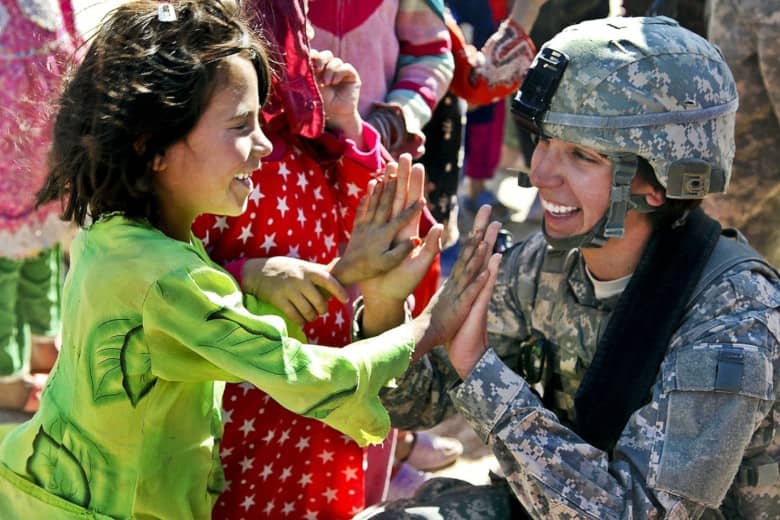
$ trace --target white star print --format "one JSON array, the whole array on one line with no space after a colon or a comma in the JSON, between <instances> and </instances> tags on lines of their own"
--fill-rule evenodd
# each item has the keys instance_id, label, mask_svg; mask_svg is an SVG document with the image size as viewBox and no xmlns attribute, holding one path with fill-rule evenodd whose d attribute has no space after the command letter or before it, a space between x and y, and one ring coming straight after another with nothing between
<instances>
[{"instance_id":1,"label":"white star print","mask_svg":"<svg viewBox=\"0 0 780 520\"><path fill-rule=\"evenodd\" d=\"M272 512L275 506L274 500L270 500L272 501L269 501L263 511L268 515Z\"/></svg>"},{"instance_id":2,"label":"white star print","mask_svg":"<svg viewBox=\"0 0 780 520\"><path fill-rule=\"evenodd\" d=\"M245 226L246 227L242 226L241 230L242 229L241 233L239 237L242 241L244 245L245 245L248 239L254 235L251 230L251 223L250 223Z\"/></svg>"},{"instance_id":3,"label":"white star print","mask_svg":"<svg viewBox=\"0 0 780 520\"><path fill-rule=\"evenodd\" d=\"M337 491L336 489L331 488L327 488L325 492L322 494L326 499L328 503L329 503L336 499Z\"/></svg>"},{"instance_id":4,"label":"white star print","mask_svg":"<svg viewBox=\"0 0 780 520\"><path fill-rule=\"evenodd\" d=\"M241 427L240 426L239 431L242 431L245 437L251 432L255 431L255 429L253 425L255 420L253 417L252 419L248 420L244 420Z\"/></svg>"},{"instance_id":5,"label":"white star print","mask_svg":"<svg viewBox=\"0 0 780 520\"><path fill-rule=\"evenodd\" d=\"M291 246L286 256L292 258L300 258L300 254L299 249L300 249L300 245L294 245L296 246Z\"/></svg>"},{"instance_id":6,"label":"white star print","mask_svg":"<svg viewBox=\"0 0 780 520\"><path fill-rule=\"evenodd\" d=\"M317 520L318 518L318 512L314 511L307 510L307 511L304 517L304 520Z\"/></svg>"},{"instance_id":7,"label":"white star print","mask_svg":"<svg viewBox=\"0 0 780 520\"><path fill-rule=\"evenodd\" d=\"M229 227L227 223L227 217L223 216L217 216L215 219L214 225L211 227L219 229L221 231L223 231Z\"/></svg>"},{"instance_id":8,"label":"white star print","mask_svg":"<svg viewBox=\"0 0 780 520\"><path fill-rule=\"evenodd\" d=\"M305 191L308 184L308 182L304 173L300 172L297 176L298 176L297 186L301 188L302 191Z\"/></svg>"},{"instance_id":9,"label":"white star print","mask_svg":"<svg viewBox=\"0 0 780 520\"><path fill-rule=\"evenodd\" d=\"M263 469L260 474L264 481L268 479L268 477L272 475L273 474L273 470L272 469L273 463L269 463L263 467Z\"/></svg>"},{"instance_id":10,"label":"white star print","mask_svg":"<svg viewBox=\"0 0 780 520\"><path fill-rule=\"evenodd\" d=\"M282 431L282 432L277 441L280 444L284 444L284 442L290 438L290 429L289 429Z\"/></svg>"},{"instance_id":11,"label":"white star print","mask_svg":"<svg viewBox=\"0 0 780 520\"><path fill-rule=\"evenodd\" d=\"M286 212L289 211L289 207L287 205L286 197L278 197L277 200L277 205L276 209L282 214L282 218L286 217Z\"/></svg>"},{"instance_id":12,"label":"white star print","mask_svg":"<svg viewBox=\"0 0 780 520\"><path fill-rule=\"evenodd\" d=\"M233 448L223 448L220 452L220 457L224 459L225 458L233 454Z\"/></svg>"},{"instance_id":13,"label":"white star print","mask_svg":"<svg viewBox=\"0 0 780 520\"><path fill-rule=\"evenodd\" d=\"M242 473L246 472L247 470L252 469L254 460L254 458L251 458L245 457L238 463L241 467Z\"/></svg>"},{"instance_id":14,"label":"white star print","mask_svg":"<svg viewBox=\"0 0 780 520\"><path fill-rule=\"evenodd\" d=\"M355 184L351 182L347 183L348 196L351 197L356 197L360 195L361 189Z\"/></svg>"},{"instance_id":15,"label":"white star print","mask_svg":"<svg viewBox=\"0 0 780 520\"><path fill-rule=\"evenodd\" d=\"M284 178L284 184L288 183L287 182L287 176L291 173L289 169L287 167L285 162L281 162L278 170L278 174Z\"/></svg>"},{"instance_id":16,"label":"white star print","mask_svg":"<svg viewBox=\"0 0 780 520\"><path fill-rule=\"evenodd\" d=\"M251 383L245 382L243 382L239 384L239 389L240 387L243 391L243 392L244 397L247 393L247 392L255 388L255 387L256 386Z\"/></svg>"},{"instance_id":17,"label":"white star print","mask_svg":"<svg viewBox=\"0 0 780 520\"><path fill-rule=\"evenodd\" d=\"M331 250L335 245L334 235L330 234L326 235L324 240L324 244L328 250Z\"/></svg>"},{"instance_id":18,"label":"white star print","mask_svg":"<svg viewBox=\"0 0 780 520\"><path fill-rule=\"evenodd\" d=\"M314 189L313 194L315 200L323 200L324 198L321 191L322 188L319 186Z\"/></svg>"},{"instance_id":19,"label":"white star print","mask_svg":"<svg viewBox=\"0 0 780 520\"><path fill-rule=\"evenodd\" d=\"M287 466L289 467L284 468L279 478L282 482L285 482L292 474L292 466Z\"/></svg>"},{"instance_id":20,"label":"white star print","mask_svg":"<svg viewBox=\"0 0 780 520\"><path fill-rule=\"evenodd\" d=\"M315 228L314 231L317 237L319 238L319 237L322 232L322 230L321 221L318 219L315 224Z\"/></svg>"},{"instance_id":21,"label":"white star print","mask_svg":"<svg viewBox=\"0 0 780 520\"><path fill-rule=\"evenodd\" d=\"M286 516L287 516L294 511L294 502L289 502L285 503L282 509L282 513Z\"/></svg>"},{"instance_id":22,"label":"white star print","mask_svg":"<svg viewBox=\"0 0 780 520\"><path fill-rule=\"evenodd\" d=\"M335 324L339 327L344 324L344 319L343 314L341 310L340 310L336 313Z\"/></svg>"},{"instance_id":23,"label":"white star print","mask_svg":"<svg viewBox=\"0 0 780 520\"><path fill-rule=\"evenodd\" d=\"M267 434L266 435L262 440L267 444L271 442L275 435L275 430L268 430Z\"/></svg>"},{"instance_id":24,"label":"white star print","mask_svg":"<svg viewBox=\"0 0 780 520\"><path fill-rule=\"evenodd\" d=\"M223 424L227 424L231 422L232 422L232 416L233 410L229 410L223 409L222 412L222 418Z\"/></svg>"},{"instance_id":25,"label":"white star print","mask_svg":"<svg viewBox=\"0 0 780 520\"><path fill-rule=\"evenodd\" d=\"M266 196L260 191L259 183L256 183L253 188L248 198L253 201L257 207L259 205L259 201Z\"/></svg>"},{"instance_id":26,"label":"white star print","mask_svg":"<svg viewBox=\"0 0 780 520\"><path fill-rule=\"evenodd\" d=\"M345 475L345 479L348 483L351 479L357 479L357 468L351 467L346 468L341 472Z\"/></svg>"},{"instance_id":27,"label":"white star print","mask_svg":"<svg viewBox=\"0 0 780 520\"><path fill-rule=\"evenodd\" d=\"M297 211L298 215L297 220L302 226L306 223L306 218L304 212L302 208L298 208Z\"/></svg>"},{"instance_id":28,"label":"white star print","mask_svg":"<svg viewBox=\"0 0 780 520\"><path fill-rule=\"evenodd\" d=\"M301 452L306 448L309 446L309 437L303 437L299 438L298 442L295 446Z\"/></svg>"},{"instance_id":29,"label":"white star print","mask_svg":"<svg viewBox=\"0 0 780 520\"><path fill-rule=\"evenodd\" d=\"M317 456L322 459L322 463L327 463L325 462L333 461L334 457L333 458L334 452L330 451L324 450Z\"/></svg>"},{"instance_id":30,"label":"white star print","mask_svg":"<svg viewBox=\"0 0 780 520\"><path fill-rule=\"evenodd\" d=\"M276 232L264 236L264 242L260 247L264 248L267 255L271 249L277 245L275 242Z\"/></svg>"},{"instance_id":31,"label":"white star print","mask_svg":"<svg viewBox=\"0 0 780 520\"><path fill-rule=\"evenodd\" d=\"M209 244L210 238L209 230L208 232L207 230L205 237L203 237L202 242L203 242L203 246L207 248Z\"/></svg>"},{"instance_id":32,"label":"white star print","mask_svg":"<svg viewBox=\"0 0 780 520\"><path fill-rule=\"evenodd\" d=\"M245 511L248 511L255 503L254 499L254 495L251 495L246 497L240 506L244 507Z\"/></svg>"},{"instance_id":33,"label":"white star print","mask_svg":"<svg viewBox=\"0 0 780 520\"><path fill-rule=\"evenodd\" d=\"M312 474L310 473L306 473L302 474L300 479L298 482L301 487L307 486L308 485L312 483Z\"/></svg>"}]
</instances>

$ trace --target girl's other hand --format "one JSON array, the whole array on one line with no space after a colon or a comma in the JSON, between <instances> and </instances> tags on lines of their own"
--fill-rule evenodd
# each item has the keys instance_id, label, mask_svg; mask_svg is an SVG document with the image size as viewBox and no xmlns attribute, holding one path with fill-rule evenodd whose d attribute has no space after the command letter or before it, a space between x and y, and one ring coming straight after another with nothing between
<instances>
[{"instance_id":1,"label":"girl's other hand","mask_svg":"<svg viewBox=\"0 0 780 520\"><path fill-rule=\"evenodd\" d=\"M248 260L244 265L242 273L242 289L263 301L270 303L279 309L292 321L300 325L313 320L328 311L328 300L333 296L345 304L348 300L347 291L330 272L331 267L294 258L280 256L268 258Z\"/></svg>"}]
</instances>

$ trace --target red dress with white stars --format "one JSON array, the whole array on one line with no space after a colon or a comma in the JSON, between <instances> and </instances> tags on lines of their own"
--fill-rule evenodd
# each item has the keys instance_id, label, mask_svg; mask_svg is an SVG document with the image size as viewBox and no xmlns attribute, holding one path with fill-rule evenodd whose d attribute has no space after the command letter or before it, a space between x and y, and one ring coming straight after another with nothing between
<instances>
[{"instance_id":1,"label":"red dress with white stars","mask_svg":"<svg viewBox=\"0 0 780 520\"><path fill-rule=\"evenodd\" d=\"M213 519L261 518L332 519L350 518L364 507L364 450L349 438L316 420L301 417L283 408L251 384L227 384L223 399L225 429L221 451L227 486L215 506ZM354 144L327 133L315 141L291 135L271 136L275 151L252 176L254 187L243 215L236 217L201 216L192 228L215 260L222 265L245 257L290 256L326 265L339 255L339 244L347 242L357 206L369 181L384 166L378 135L370 126L364 125L363 135L368 152L357 151ZM331 297L327 314L305 325L304 331L310 343L340 347L350 342L351 308Z\"/></svg>"}]
</instances>

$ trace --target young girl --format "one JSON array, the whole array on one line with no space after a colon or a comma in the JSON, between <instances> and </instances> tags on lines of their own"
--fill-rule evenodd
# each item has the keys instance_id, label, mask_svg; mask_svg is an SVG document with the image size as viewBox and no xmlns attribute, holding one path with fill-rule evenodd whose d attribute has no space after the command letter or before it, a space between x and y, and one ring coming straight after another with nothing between
<instances>
[{"instance_id":1,"label":"young girl","mask_svg":"<svg viewBox=\"0 0 780 520\"><path fill-rule=\"evenodd\" d=\"M172 4L141 0L118 7L99 29L81 65L63 93L55 126L50 175L39 201L65 199L64 217L83 225L88 217L93 223L74 242L63 298L63 349L34 417L7 436L0 447L0 508L4 519L41 518L208 518L215 496L226 487L219 460L221 387L213 381L248 380L292 410L322 420L364 444L382 439L390 423L376 396L380 388L405 369L412 351L420 355L453 335L468 314L473 299L489 289L498 263L486 261L497 230L483 219L454 274L421 316L381 335L337 350L302 344L300 330L284 322L270 306L241 293L234 279L212 262L189 230L196 215L205 212L237 216L244 208L252 188L248 175L272 149L259 127L258 112L267 93L269 71L263 49L245 27L234 4L223 0L181 0ZM397 181L376 186L358 210L353 240L332 272L343 284L366 278L376 287L407 287L421 278L425 269L404 269L413 240L395 235L421 206L414 202L391 220ZM361 329L367 338L383 330L397 310L396 294L384 301L381 292L367 291ZM419 254L431 258L437 251L429 236Z\"/></svg>"},{"instance_id":2,"label":"young girl","mask_svg":"<svg viewBox=\"0 0 780 520\"><path fill-rule=\"evenodd\" d=\"M325 51L321 53L308 48L304 0L253 0L247 4L257 16L256 29L268 43L271 60L279 63L261 117L265 132L273 145L273 151L252 174L253 190L244 213L236 217L202 215L192 227L213 260L232 271L248 256L256 263L263 259L268 281L251 285L253 294L275 306L302 327L308 341L338 348L350 343L351 302L320 293L319 286L334 281L325 268L340 255L339 249L349 238L358 203L372 178L379 177L385 165L378 132L363 123L357 108L361 81L353 67ZM314 515L332 520L349 519L366 505L364 462L369 452L324 423L295 414L252 385L244 383L227 384L223 397L224 434L221 443L221 458L226 479L231 483L214 506L213 519L227 520L278 514L282 510L293 516ZM245 470L244 460L252 459L255 472ZM251 422L255 428L248 432L244 424ZM281 476L273 484L269 475Z\"/></svg>"}]
</instances>

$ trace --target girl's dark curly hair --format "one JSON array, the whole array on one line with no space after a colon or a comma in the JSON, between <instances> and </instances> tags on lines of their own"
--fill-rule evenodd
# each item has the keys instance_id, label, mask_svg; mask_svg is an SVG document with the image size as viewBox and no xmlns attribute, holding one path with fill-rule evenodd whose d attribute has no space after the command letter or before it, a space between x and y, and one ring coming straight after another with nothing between
<instances>
[{"instance_id":1,"label":"girl's dark curly hair","mask_svg":"<svg viewBox=\"0 0 780 520\"><path fill-rule=\"evenodd\" d=\"M158 0L137 0L122 5L108 15L92 40L83 61L65 87L55 121L52 148L49 155L49 176L38 196L38 205L53 200L63 200L63 219L83 226L88 217L95 219L108 212L120 211L132 218L145 218L156 224L159 212L153 181L153 159L169 146L185 137L195 125L213 94L221 61L230 55L243 54L252 60L257 71L261 106L267 96L270 82L270 69L264 45L248 27L237 3L232 0L178 0L171 3L178 19L168 22L158 20Z\"/></svg>"}]
</instances>

